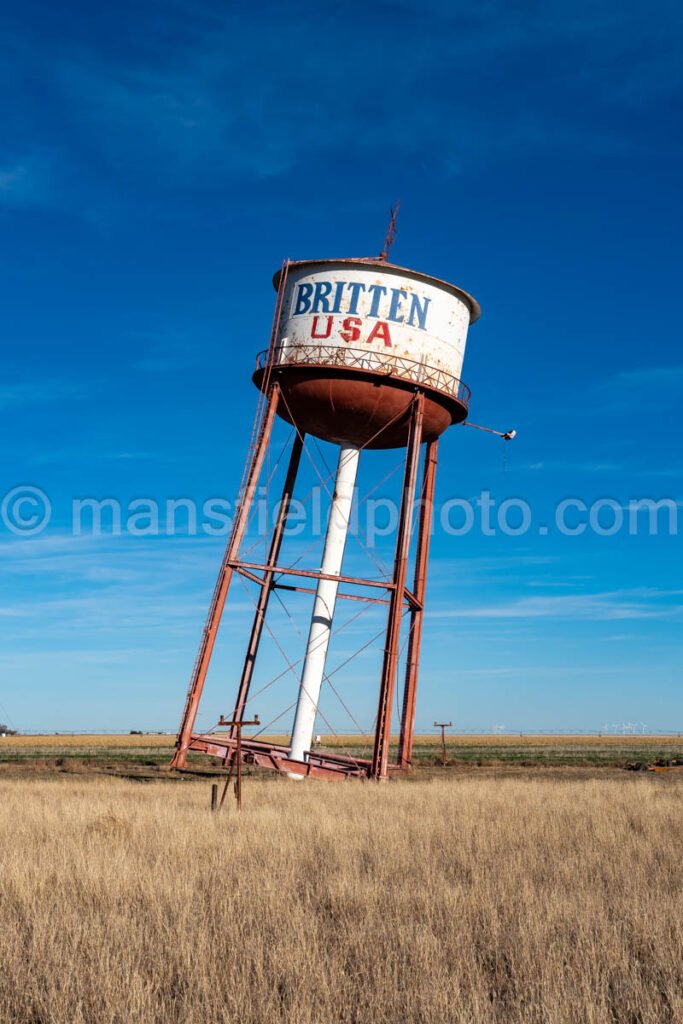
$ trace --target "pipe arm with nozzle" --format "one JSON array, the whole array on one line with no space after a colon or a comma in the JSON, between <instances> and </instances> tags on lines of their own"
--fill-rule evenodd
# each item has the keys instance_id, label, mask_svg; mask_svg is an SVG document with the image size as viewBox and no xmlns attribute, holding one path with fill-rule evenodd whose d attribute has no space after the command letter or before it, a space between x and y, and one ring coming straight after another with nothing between
<instances>
[{"instance_id":1,"label":"pipe arm with nozzle","mask_svg":"<svg viewBox=\"0 0 683 1024\"><path fill-rule=\"evenodd\" d=\"M469 421L464 421L462 425L471 427L478 430L490 433L501 438L506 441L511 441L516 437L517 433L516 429L514 429L504 432L472 423Z\"/></svg>"}]
</instances>

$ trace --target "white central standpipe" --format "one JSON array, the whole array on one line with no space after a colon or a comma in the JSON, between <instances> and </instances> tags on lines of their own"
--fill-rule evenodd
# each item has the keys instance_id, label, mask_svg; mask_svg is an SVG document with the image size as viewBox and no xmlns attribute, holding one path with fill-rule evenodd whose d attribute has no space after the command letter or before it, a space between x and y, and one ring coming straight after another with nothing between
<instances>
[{"instance_id":1,"label":"white central standpipe","mask_svg":"<svg viewBox=\"0 0 683 1024\"><path fill-rule=\"evenodd\" d=\"M315 720L323 678L338 588L338 581L320 578L317 586L291 741L290 759L304 761L304 752L311 749ZM321 573L335 576L340 574L349 525L360 452L357 447L341 446L321 568ZM292 773L291 778L302 778Z\"/></svg>"}]
</instances>

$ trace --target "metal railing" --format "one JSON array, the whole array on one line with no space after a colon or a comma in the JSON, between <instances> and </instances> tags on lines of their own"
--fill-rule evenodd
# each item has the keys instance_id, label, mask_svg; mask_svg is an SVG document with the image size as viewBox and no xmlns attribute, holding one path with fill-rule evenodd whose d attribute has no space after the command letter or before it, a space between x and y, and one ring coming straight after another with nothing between
<instances>
[{"instance_id":1,"label":"metal railing","mask_svg":"<svg viewBox=\"0 0 683 1024\"><path fill-rule=\"evenodd\" d=\"M314 345L298 344L278 347L272 350L272 367L293 365L298 366L312 366L339 367L381 374L429 387L453 398L467 408L470 397L470 389L459 379L445 370L427 365L424 361L418 361L394 354L365 349L351 348L333 345ZM264 370L268 365L268 360L271 350L264 350L257 355L256 371Z\"/></svg>"}]
</instances>

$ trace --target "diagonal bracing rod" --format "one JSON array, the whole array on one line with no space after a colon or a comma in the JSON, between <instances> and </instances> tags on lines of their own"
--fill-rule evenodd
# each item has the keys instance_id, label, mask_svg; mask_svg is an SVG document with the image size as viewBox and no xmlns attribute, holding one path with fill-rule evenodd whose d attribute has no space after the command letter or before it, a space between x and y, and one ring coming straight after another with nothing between
<instances>
[{"instance_id":1,"label":"diagonal bracing rod","mask_svg":"<svg viewBox=\"0 0 683 1024\"><path fill-rule=\"evenodd\" d=\"M221 566L203 633L188 692L182 721L176 742L176 750L171 765L176 768L183 768L186 764L188 750L210 661L233 573L232 563L237 557L248 523L250 513L270 438L280 396L279 385L275 383L269 393L264 417L250 461L243 492L238 507L231 534Z\"/></svg>"},{"instance_id":2,"label":"diagonal bracing rod","mask_svg":"<svg viewBox=\"0 0 683 1024\"><path fill-rule=\"evenodd\" d=\"M261 585L239 687L230 729L231 739L236 735L238 725L242 719L254 671L256 658L265 622L266 613L273 587L274 573L273 569L266 569L263 578L258 581ZM268 566L276 565L283 539L304 443L303 435L296 431L286 477L268 554Z\"/></svg>"}]
</instances>

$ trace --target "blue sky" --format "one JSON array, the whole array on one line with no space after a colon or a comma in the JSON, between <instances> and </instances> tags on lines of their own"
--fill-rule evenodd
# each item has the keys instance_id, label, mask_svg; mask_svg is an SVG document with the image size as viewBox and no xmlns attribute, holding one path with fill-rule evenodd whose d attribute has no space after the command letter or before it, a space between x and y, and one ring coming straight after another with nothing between
<instances>
[{"instance_id":1,"label":"blue sky","mask_svg":"<svg viewBox=\"0 0 683 1024\"><path fill-rule=\"evenodd\" d=\"M437 498L522 498L533 511L533 528L521 536L435 533L417 727L450 717L460 728L588 729L625 722L682 729L683 581L680 537L665 530L562 536L551 526L558 501L610 499L614 508L642 498L682 500L680 418L683 378L680 320L683 29L680 4L442 2L362 5L123 3L109 9L76 4L6 6L2 19L3 134L0 143L0 204L3 367L0 382L1 497L22 484L49 494L53 515L42 533L24 537L0 525L0 718L24 729L173 729L177 721L225 538L205 536L71 536L71 502L79 498L232 498L241 474L257 395L249 381L255 353L266 344L272 312L271 275L283 259L375 254L381 246L390 202L402 199L394 261L461 284L482 302L483 318L471 330L463 377L473 389L472 420L520 432L511 446L460 427L447 434L441 448ZM229 709L250 599L236 586L202 725ZM340 691L365 729L374 715L375 656L369 652L338 677ZM265 720L294 699L291 678L255 708ZM336 729L352 725L332 698L326 711ZM362 619L347 632L349 651L363 642ZM264 650L263 679L276 670L278 653ZM331 669L347 654L343 644L331 653ZM360 549L349 546L349 564L360 568ZM380 455L367 474L394 463Z\"/></svg>"}]
</instances>

